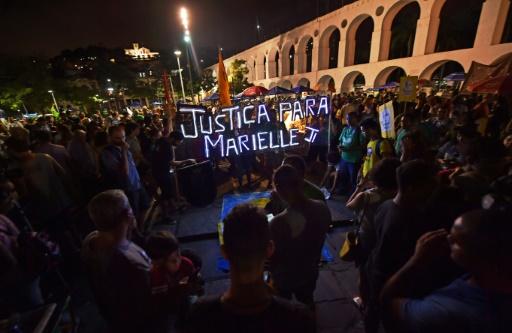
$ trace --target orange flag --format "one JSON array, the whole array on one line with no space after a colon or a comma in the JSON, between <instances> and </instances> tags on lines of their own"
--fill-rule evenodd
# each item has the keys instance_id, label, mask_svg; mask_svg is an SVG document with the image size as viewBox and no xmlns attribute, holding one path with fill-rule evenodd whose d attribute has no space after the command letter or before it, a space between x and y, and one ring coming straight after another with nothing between
<instances>
[{"instance_id":1,"label":"orange flag","mask_svg":"<svg viewBox=\"0 0 512 333\"><path fill-rule=\"evenodd\" d=\"M229 84L226 71L224 66L222 54L219 48L218 57L218 90L219 98L221 106L230 106L232 105L230 97Z\"/></svg>"}]
</instances>

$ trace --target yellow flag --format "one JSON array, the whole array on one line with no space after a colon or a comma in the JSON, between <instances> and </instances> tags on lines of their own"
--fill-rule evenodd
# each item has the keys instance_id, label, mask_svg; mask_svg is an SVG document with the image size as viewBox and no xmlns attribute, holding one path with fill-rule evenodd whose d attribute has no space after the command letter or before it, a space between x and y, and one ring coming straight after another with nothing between
<instances>
[{"instance_id":1,"label":"yellow flag","mask_svg":"<svg viewBox=\"0 0 512 333\"><path fill-rule=\"evenodd\" d=\"M223 106L232 106L231 102L229 88L229 84L226 71L224 66L222 54L219 48L218 57L218 90L220 105Z\"/></svg>"}]
</instances>

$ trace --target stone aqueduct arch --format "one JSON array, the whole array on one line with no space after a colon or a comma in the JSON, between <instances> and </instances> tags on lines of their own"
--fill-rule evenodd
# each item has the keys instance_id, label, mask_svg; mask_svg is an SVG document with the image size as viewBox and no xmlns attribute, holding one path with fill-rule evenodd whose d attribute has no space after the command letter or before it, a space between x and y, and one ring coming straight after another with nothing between
<instances>
[{"instance_id":1,"label":"stone aqueduct arch","mask_svg":"<svg viewBox=\"0 0 512 333\"><path fill-rule=\"evenodd\" d=\"M458 61L466 71L469 69L470 61L464 59L472 56L471 49L450 51L443 55L434 52L440 23L440 14L447 0L361 0L362 5L357 2L348 6L348 15L340 15L336 21L329 19L332 13L326 15L325 24L319 24L309 28L301 26L276 38L276 42L271 43L265 42L247 51L250 56L235 55L231 58L246 58L249 71L249 80L260 82L265 76L267 84L297 83L303 78L298 74L305 73L306 63L305 47L309 39L313 39L312 71L318 74L305 78L313 86L317 85L325 75L331 75L342 91L351 90L357 73L364 75L367 86L384 84L387 78L394 68L401 66L408 75L417 75L421 78L428 78L441 66L448 61ZM474 48L494 47L494 50L480 51L475 58L478 62L490 63L502 56L512 52L512 43L499 44L509 6L512 6L512 0L486 0L483 5ZM406 6L415 2L420 6L420 18L418 19L412 57L418 57L422 61L414 62L402 57L398 62L388 59L391 37L391 28L394 17ZM364 20L368 18L372 19L374 27L372 35L369 64L354 65L355 45L355 37L358 29ZM340 33L340 43L338 51L338 68L328 70L329 58L329 37L337 28ZM295 50L294 65L294 73L289 73L290 63L289 52L292 46ZM498 17L495 23L489 25L482 17L484 11L491 17ZM279 62L275 62L276 53L279 55ZM343 7L337 11L343 11L347 8ZM263 58L267 58L265 68ZM256 66L251 65L256 60ZM359 10L358 6L364 9Z\"/></svg>"}]
</instances>

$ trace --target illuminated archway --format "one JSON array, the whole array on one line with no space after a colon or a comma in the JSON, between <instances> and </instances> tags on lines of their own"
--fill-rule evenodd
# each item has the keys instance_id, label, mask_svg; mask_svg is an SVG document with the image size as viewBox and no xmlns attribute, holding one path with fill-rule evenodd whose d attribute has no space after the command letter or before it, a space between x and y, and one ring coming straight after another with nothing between
<instances>
[{"instance_id":1,"label":"illuminated archway","mask_svg":"<svg viewBox=\"0 0 512 333\"><path fill-rule=\"evenodd\" d=\"M289 40L283 47L281 51L281 68L282 76L293 75L294 63L294 59L295 49L293 43Z\"/></svg>"},{"instance_id":2,"label":"illuminated archway","mask_svg":"<svg viewBox=\"0 0 512 333\"><path fill-rule=\"evenodd\" d=\"M361 72L357 71L353 71L353 72L348 73L345 77L342 82L341 88L341 92L349 92L353 90L357 87L363 86L366 84L366 80L364 76Z\"/></svg>"},{"instance_id":3,"label":"illuminated archway","mask_svg":"<svg viewBox=\"0 0 512 333\"><path fill-rule=\"evenodd\" d=\"M306 78L302 78L298 81L297 86L301 86L305 87L310 88L310 81Z\"/></svg>"},{"instance_id":4,"label":"illuminated archway","mask_svg":"<svg viewBox=\"0 0 512 333\"><path fill-rule=\"evenodd\" d=\"M377 87L381 86L387 84L385 83L395 82L399 83L400 81L400 77L405 76L406 74L405 70L403 68L396 66L391 66L382 70L377 76L375 80L374 86Z\"/></svg>"},{"instance_id":5,"label":"illuminated archway","mask_svg":"<svg viewBox=\"0 0 512 333\"><path fill-rule=\"evenodd\" d=\"M298 49L297 53L298 59L298 73L302 73L311 72L312 68L312 63L313 43L313 39L310 35L305 35L300 41L298 45Z\"/></svg>"},{"instance_id":6,"label":"illuminated archway","mask_svg":"<svg viewBox=\"0 0 512 333\"><path fill-rule=\"evenodd\" d=\"M283 88L290 89L292 89L292 84L290 80L283 80L279 82L278 85L279 86Z\"/></svg>"},{"instance_id":7,"label":"illuminated archway","mask_svg":"<svg viewBox=\"0 0 512 333\"><path fill-rule=\"evenodd\" d=\"M319 45L319 70L323 69L336 68L338 65L338 56L340 37L340 30L334 26L330 26L324 30L320 38Z\"/></svg>"},{"instance_id":8,"label":"illuminated archway","mask_svg":"<svg viewBox=\"0 0 512 333\"><path fill-rule=\"evenodd\" d=\"M450 74L458 72L465 72L464 67L458 62L450 60L441 60L434 63L430 65L421 73L419 77L420 79L431 80L437 77L442 78Z\"/></svg>"},{"instance_id":9,"label":"illuminated archway","mask_svg":"<svg viewBox=\"0 0 512 333\"><path fill-rule=\"evenodd\" d=\"M280 56L279 51L277 47L273 47L268 54L268 77L270 78L274 78L279 76L279 60Z\"/></svg>"},{"instance_id":10,"label":"illuminated archway","mask_svg":"<svg viewBox=\"0 0 512 333\"><path fill-rule=\"evenodd\" d=\"M418 2L414 0L399 0L389 8L383 19L382 28L382 32L380 44L379 59L380 61L401 57L394 53L403 54L412 54L414 43L417 21L420 15L420 8ZM400 49L399 46L404 44L406 45L404 49Z\"/></svg>"},{"instance_id":11,"label":"illuminated archway","mask_svg":"<svg viewBox=\"0 0 512 333\"><path fill-rule=\"evenodd\" d=\"M372 35L374 30L374 22L371 16L366 14L362 14L354 19L347 29L345 65L349 66L357 64L369 63L371 48Z\"/></svg>"},{"instance_id":12,"label":"illuminated archway","mask_svg":"<svg viewBox=\"0 0 512 333\"><path fill-rule=\"evenodd\" d=\"M486 1L482 0L464 0L462 9L461 3L454 1L438 0L438 3L433 7L433 11L439 11L439 13L433 12L432 15L436 15L440 19L436 42L435 52L441 52L461 49L472 48L474 44L483 3Z\"/></svg>"},{"instance_id":13,"label":"illuminated archway","mask_svg":"<svg viewBox=\"0 0 512 333\"><path fill-rule=\"evenodd\" d=\"M315 85L315 90L323 91L336 92L336 88L335 81L333 77L329 75L323 75L319 80L316 86Z\"/></svg>"}]
</instances>

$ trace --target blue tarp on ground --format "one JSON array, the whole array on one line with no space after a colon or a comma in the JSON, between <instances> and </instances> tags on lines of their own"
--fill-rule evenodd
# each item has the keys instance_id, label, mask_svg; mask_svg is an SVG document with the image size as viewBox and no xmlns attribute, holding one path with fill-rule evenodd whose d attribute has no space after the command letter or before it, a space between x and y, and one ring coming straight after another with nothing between
<instances>
[{"instance_id":1,"label":"blue tarp on ground","mask_svg":"<svg viewBox=\"0 0 512 333\"><path fill-rule=\"evenodd\" d=\"M270 197L270 190L265 192L256 192L236 194L231 194L223 196L222 210L221 208L220 220L223 221L225 217L229 214L234 207L240 204L250 203L259 207L264 208L268 202ZM219 271L225 272L229 272L229 264L223 257L219 257L217 261L217 267ZM322 262L331 262L334 260L333 256L330 251L325 244L322 250ZM219 233L223 232L222 231L222 227L219 227Z\"/></svg>"}]
</instances>

